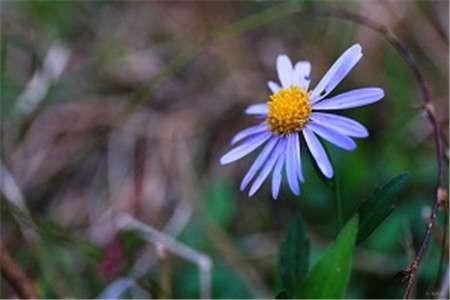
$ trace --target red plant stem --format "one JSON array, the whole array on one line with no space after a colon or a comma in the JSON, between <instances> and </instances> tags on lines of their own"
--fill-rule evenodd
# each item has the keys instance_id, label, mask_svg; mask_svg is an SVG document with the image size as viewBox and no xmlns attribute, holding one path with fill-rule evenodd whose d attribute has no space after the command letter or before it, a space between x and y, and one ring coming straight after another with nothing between
<instances>
[{"instance_id":1,"label":"red plant stem","mask_svg":"<svg viewBox=\"0 0 450 300\"><path fill-rule=\"evenodd\" d=\"M428 247L433 226L435 222L439 208L448 200L448 196L445 181L445 172L444 165L445 163L444 150L442 138L440 124L437 118L429 89L425 79L418 65L414 59L412 54L402 42L386 27L366 17L340 9L332 8L324 11L326 15L350 20L365 26L381 34L398 52L405 62L410 68L416 80L420 92L422 96L422 106L433 129L433 135L436 151L437 181L436 193L431 212L424 235L419 248L413 260L404 271L404 281L407 281L404 297L406 299L410 298L416 279L419 266L424 255Z\"/></svg>"},{"instance_id":2,"label":"red plant stem","mask_svg":"<svg viewBox=\"0 0 450 300\"><path fill-rule=\"evenodd\" d=\"M0 240L0 266L1 274L10 285L19 297L23 299L36 299L37 295L35 291L31 282L20 268L20 267L16 265L12 258L10 256L7 250Z\"/></svg>"}]
</instances>

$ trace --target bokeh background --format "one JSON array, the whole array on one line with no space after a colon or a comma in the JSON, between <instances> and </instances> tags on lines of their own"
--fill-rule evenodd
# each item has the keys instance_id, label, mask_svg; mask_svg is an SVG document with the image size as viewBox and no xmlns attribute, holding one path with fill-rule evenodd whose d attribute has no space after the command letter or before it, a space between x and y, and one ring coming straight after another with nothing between
<instances>
[{"instance_id":1,"label":"bokeh background","mask_svg":"<svg viewBox=\"0 0 450 300\"><path fill-rule=\"evenodd\" d=\"M363 46L364 58L338 88L337 92L357 87L378 86L385 90L386 97L379 104L343 112L365 124L370 129L370 137L359 141L356 151L348 152L328 146L341 185L345 216L349 216L376 186L405 171L411 175L394 212L369 239L355 249L352 275L346 298L397 298L402 296L404 286L398 273L408 265L422 237L433 198L436 180L434 149L430 126L420 109L420 97L412 74L399 55L379 34L353 22L318 15L315 10L324 7L336 7L367 16L391 29L410 49L429 84L443 130L448 137L449 58L448 1L391 1L292 2L307 8L308 12L277 17L280 2L203 2L1 1L1 241L15 262L25 273L40 297L63 298L123 297L196 298L210 294L214 298L241 298L274 297L281 287L276 267L278 247L290 217L295 212L302 214L312 246L312 261L317 260L336 235L336 219L332 191L319 179L308 153L302 153L306 181L299 197L292 196L284 186L278 201L272 201L267 183L252 199L239 191L239 184L253 157L225 167L218 164L219 157L229 149L229 139L239 130L256 122L242 112L247 105L266 100L270 95L265 82L275 79L275 58L284 52L294 60L306 59L312 63L313 86L343 50L357 42ZM429 299L437 278L444 225L440 217L419 273L416 296ZM2 281L0 297L14 297L15 293L9 284ZM167 241L174 244L173 248L163 247Z\"/></svg>"}]
</instances>

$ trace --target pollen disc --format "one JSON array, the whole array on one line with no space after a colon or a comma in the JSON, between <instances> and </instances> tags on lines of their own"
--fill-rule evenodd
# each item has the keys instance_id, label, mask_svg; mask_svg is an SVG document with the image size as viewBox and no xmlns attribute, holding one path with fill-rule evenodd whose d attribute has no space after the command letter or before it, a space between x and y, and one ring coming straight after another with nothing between
<instances>
[{"instance_id":1,"label":"pollen disc","mask_svg":"<svg viewBox=\"0 0 450 300\"><path fill-rule=\"evenodd\" d=\"M307 91L296 86L292 86L285 89L281 89L270 97L268 103L268 112L266 121L269 127L270 131L277 135L284 135L301 130L308 120L311 112L311 107Z\"/></svg>"}]
</instances>

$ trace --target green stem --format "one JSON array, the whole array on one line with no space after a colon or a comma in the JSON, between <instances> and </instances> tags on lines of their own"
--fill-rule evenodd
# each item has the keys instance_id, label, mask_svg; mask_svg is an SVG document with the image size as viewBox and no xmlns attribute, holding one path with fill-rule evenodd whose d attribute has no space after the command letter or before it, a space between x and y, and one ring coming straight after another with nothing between
<instances>
[{"instance_id":1,"label":"green stem","mask_svg":"<svg viewBox=\"0 0 450 300\"><path fill-rule=\"evenodd\" d=\"M341 194L340 189L339 178L337 170L337 166L334 163L331 155L327 145L324 143L324 149L329 159L334 171L334 175L330 180L326 179L318 170L320 178L322 178L328 187L332 189L335 206L336 222L336 226L337 234L342 229L343 225L343 211Z\"/></svg>"},{"instance_id":2,"label":"green stem","mask_svg":"<svg viewBox=\"0 0 450 300\"><path fill-rule=\"evenodd\" d=\"M343 225L343 214L342 201L339 184L338 180L338 176L336 174L336 169L335 172L334 176L332 180L332 188L333 190L335 203L336 213L337 231L339 232Z\"/></svg>"}]
</instances>

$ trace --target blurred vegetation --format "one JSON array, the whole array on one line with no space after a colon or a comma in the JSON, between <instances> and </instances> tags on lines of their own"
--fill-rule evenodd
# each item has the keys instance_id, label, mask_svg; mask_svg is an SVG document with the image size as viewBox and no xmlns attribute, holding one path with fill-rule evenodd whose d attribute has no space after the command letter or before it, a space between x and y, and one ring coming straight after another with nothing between
<instances>
[{"instance_id":1,"label":"blurred vegetation","mask_svg":"<svg viewBox=\"0 0 450 300\"><path fill-rule=\"evenodd\" d=\"M165 2L35 1L1 2L1 166L2 170L1 229L2 242L18 265L30 279L39 296L47 298L151 297L201 298L201 274L197 265L169 252L167 260L162 259L156 245L148 243L139 230L123 230L116 225L115 215L126 213L194 250L206 255L211 261L211 298L256 298L277 296L283 286L277 269L278 249L293 214L301 215L311 248L309 265L313 267L336 237L336 215L332 189L321 181L307 152L302 153L305 181L300 197L295 197L284 187L278 200L272 201L267 183L252 199L239 191L239 184L253 157L228 167L219 166L218 159L227 150L230 137L238 130L256 122L243 113L245 106L268 98L266 82L275 78L275 57L284 52L295 60L306 59L312 63L312 84L316 83L339 54L356 41L362 45L365 56L336 92L367 86L381 86L387 95L379 104L342 113L360 121L369 128L370 137L359 141L356 151L349 152L327 145L337 173L342 194L344 219L348 221L373 190L406 170L410 177L396 200L396 209L367 239L354 247L352 271L345 298L400 298L405 287L398 275L410 262L423 234L436 183L434 152L431 128L421 112L417 87L410 71L396 51L377 33L349 21L324 17L314 13L316 8L336 6L371 18L389 27L410 49L429 82L438 116L448 138L448 1L390 1L293 1L284 3L258 2ZM438 275L444 219L440 215L429 249L420 268L415 296L419 298L431 298ZM2 284L0 297L14 297L14 292L8 284ZM17 186L5 192L11 177ZM124 278L133 280L130 286L124 285Z\"/></svg>"}]
</instances>

